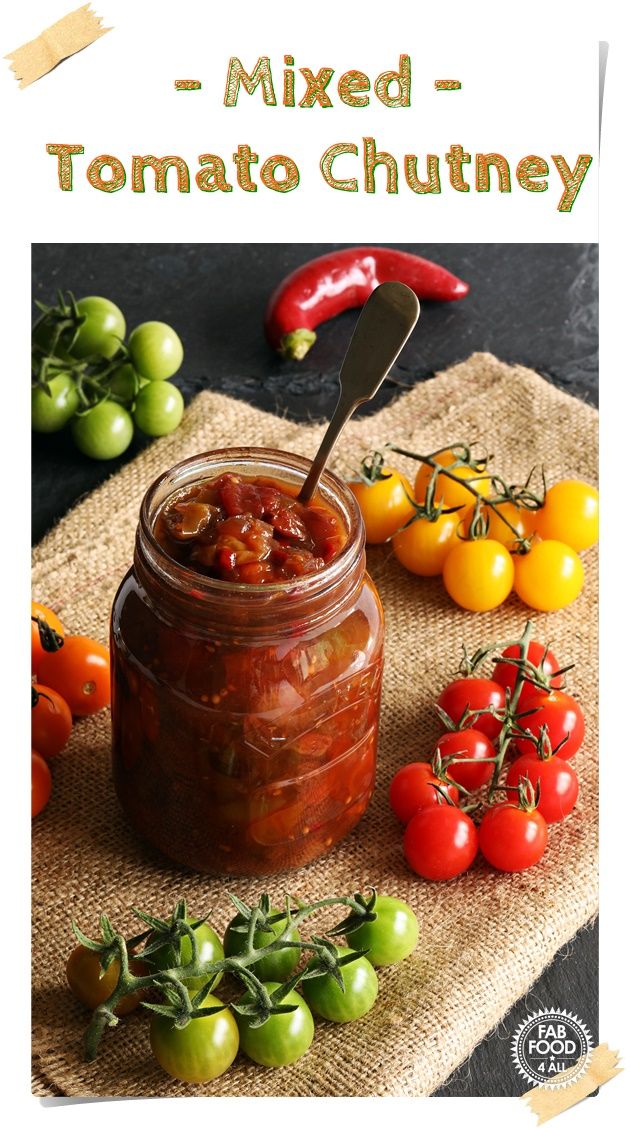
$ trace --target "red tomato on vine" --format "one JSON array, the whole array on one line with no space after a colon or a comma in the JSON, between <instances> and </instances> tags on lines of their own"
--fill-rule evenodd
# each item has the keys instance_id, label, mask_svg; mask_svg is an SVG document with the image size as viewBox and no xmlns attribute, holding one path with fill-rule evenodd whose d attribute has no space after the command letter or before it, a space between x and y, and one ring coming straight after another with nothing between
<instances>
[{"instance_id":1,"label":"red tomato on vine","mask_svg":"<svg viewBox=\"0 0 630 1128\"><path fill-rule=\"evenodd\" d=\"M447 685L438 698L437 703L455 725L459 725L465 713L471 714L465 723L465 728L473 728L483 733L492 740L500 734L502 720L487 712L477 716L477 711L491 709L500 714L505 706L505 689L494 680L480 677L467 677L457 679Z\"/></svg>"},{"instance_id":2,"label":"red tomato on vine","mask_svg":"<svg viewBox=\"0 0 630 1128\"><path fill-rule=\"evenodd\" d=\"M438 806L432 806L421 809L413 816L404 833L403 846L405 857L412 870L426 879L439 881L451 879L466 871L472 864L478 851L478 833L472 819L458 808L445 803Z\"/></svg>"},{"instance_id":3,"label":"red tomato on vine","mask_svg":"<svg viewBox=\"0 0 630 1128\"><path fill-rule=\"evenodd\" d=\"M493 868L508 872L517 872L527 869L539 862L547 846L548 836L547 823L538 809L526 809L507 803L500 803L489 808L484 814L479 829L479 849L483 855Z\"/></svg>"},{"instance_id":4,"label":"red tomato on vine","mask_svg":"<svg viewBox=\"0 0 630 1128\"><path fill-rule=\"evenodd\" d=\"M393 812L400 821L406 824L420 808L437 805L440 801L438 787L448 794L454 803L459 803L459 793L456 787L442 781L436 774L431 764L420 762L412 762L401 768L391 780L389 793L390 805Z\"/></svg>"}]
</instances>

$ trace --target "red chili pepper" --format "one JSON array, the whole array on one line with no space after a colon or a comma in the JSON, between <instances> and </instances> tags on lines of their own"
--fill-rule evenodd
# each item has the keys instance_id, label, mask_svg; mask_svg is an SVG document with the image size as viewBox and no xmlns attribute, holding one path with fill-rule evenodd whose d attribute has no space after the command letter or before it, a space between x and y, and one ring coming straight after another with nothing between
<instances>
[{"instance_id":1,"label":"red chili pepper","mask_svg":"<svg viewBox=\"0 0 630 1128\"><path fill-rule=\"evenodd\" d=\"M401 281L410 287L421 300L450 301L465 298L470 286L436 263L404 251L383 247L349 247L316 258L300 266L283 280L271 296L265 315L265 332L270 345L286 359L302 360L316 339L315 327L345 310L363 305L374 289L385 281Z\"/></svg>"}]
</instances>

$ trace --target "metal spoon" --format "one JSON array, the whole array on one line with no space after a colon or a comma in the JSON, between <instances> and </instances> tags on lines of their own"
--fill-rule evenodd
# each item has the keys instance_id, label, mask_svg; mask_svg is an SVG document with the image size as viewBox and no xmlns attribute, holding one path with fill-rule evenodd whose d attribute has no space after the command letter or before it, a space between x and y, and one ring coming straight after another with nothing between
<instances>
[{"instance_id":1,"label":"metal spoon","mask_svg":"<svg viewBox=\"0 0 630 1128\"><path fill-rule=\"evenodd\" d=\"M298 496L298 501L307 502L312 498L328 459L344 426L359 405L373 398L403 348L419 318L420 306L415 293L403 283L394 281L383 283L374 290L362 309L340 371L340 393L336 407L318 451Z\"/></svg>"}]
</instances>

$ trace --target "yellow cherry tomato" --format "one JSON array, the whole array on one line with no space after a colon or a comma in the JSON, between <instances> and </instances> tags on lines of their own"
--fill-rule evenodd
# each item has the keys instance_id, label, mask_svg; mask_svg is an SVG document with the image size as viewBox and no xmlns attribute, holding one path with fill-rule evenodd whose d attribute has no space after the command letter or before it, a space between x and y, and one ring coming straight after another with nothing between
<instances>
[{"instance_id":1,"label":"yellow cherry tomato","mask_svg":"<svg viewBox=\"0 0 630 1128\"><path fill-rule=\"evenodd\" d=\"M515 568L514 589L524 603L535 610L550 611L561 609L574 601L582 590L584 579L583 565L577 553L569 546L556 540L546 540L535 543L529 552L515 557Z\"/></svg>"},{"instance_id":2,"label":"yellow cherry tomato","mask_svg":"<svg viewBox=\"0 0 630 1128\"><path fill-rule=\"evenodd\" d=\"M364 482L348 482L349 487L355 496L361 510L366 532L366 540L368 544L382 544L401 528L414 514L414 508L409 498L414 496L411 485L405 477L393 468L385 466L381 471L384 476L370 485Z\"/></svg>"},{"instance_id":3,"label":"yellow cherry tomato","mask_svg":"<svg viewBox=\"0 0 630 1128\"><path fill-rule=\"evenodd\" d=\"M453 546L460 518L458 513L440 515L435 521L430 521L425 518L419 518L394 536L392 543L394 554L400 563L409 571L420 576L438 576L442 571L445 559Z\"/></svg>"},{"instance_id":4,"label":"yellow cherry tomato","mask_svg":"<svg viewBox=\"0 0 630 1128\"><path fill-rule=\"evenodd\" d=\"M587 549L598 541L598 525L599 497L597 489L584 482L576 480L563 480L550 487L546 494L544 506L534 514L534 529L545 540L556 540L569 546L577 552Z\"/></svg>"},{"instance_id":5,"label":"yellow cherry tomato","mask_svg":"<svg viewBox=\"0 0 630 1128\"><path fill-rule=\"evenodd\" d=\"M507 598L512 588L514 576L513 558L503 544L490 539L460 540L447 555L443 569L443 579L446 590L453 600L465 609L472 611L486 611L497 607Z\"/></svg>"},{"instance_id":6,"label":"yellow cherry tomato","mask_svg":"<svg viewBox=\"0 0 630 1128\"><path fill-rule=\"evenodd\" d=\"M456 505L468 507L475 504L475 495L452 479L440 474L435 489L435 505L441 502L447 510ZM482 497L487 497L490 492L490 480L484 477L486 471L482 469L480 478L480 472L471 466L456 466L452 472L464 482L469 482ZM427 489L434 469L422 463L416 475L415 492L417 501L423 502L427 494ZM449 470L458 457L452 450L446 450L436 456L435 461Z\"/></svg>"}]
</instances>

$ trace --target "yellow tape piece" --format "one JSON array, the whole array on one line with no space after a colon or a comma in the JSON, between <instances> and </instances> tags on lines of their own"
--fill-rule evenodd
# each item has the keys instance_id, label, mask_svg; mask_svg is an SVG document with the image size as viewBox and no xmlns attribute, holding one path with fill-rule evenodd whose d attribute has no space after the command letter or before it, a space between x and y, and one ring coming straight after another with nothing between
<instances>
[{"instance_id":1,"label":"yellow tape piece","mask_svg":"<svg viewBox=\"0 0 630 1128\"><path fill-rule=\"evenodd\" d=\"M11 67L22 88L42 77L56 66L64 59L83 49L112 29L101 27L102 17L94 15L88 3L67 15L46 29L35 39L25 44L4 57L12 61Z\"/></svg>"},{"instance_id":2,"label":"yellow tape piece","mask_svg":"<svg viewBox=\"0 0 630 1128\"><path fill-rule=\"evenodd\" d=\"M538 1087L524 1094L521 1098L537 1116L539 1126L581 1101L623 1070L619 1065L619 1051L611 1051L607 1044L600 1044L592 1053L588 1069L578 1080L564 1088L550 1089ZM558 1074L558 1079L563 1075Z\"/></svg>"}]
</instances>

